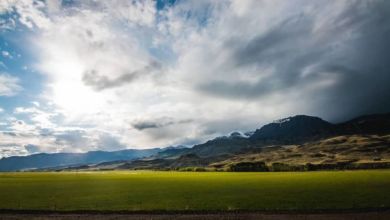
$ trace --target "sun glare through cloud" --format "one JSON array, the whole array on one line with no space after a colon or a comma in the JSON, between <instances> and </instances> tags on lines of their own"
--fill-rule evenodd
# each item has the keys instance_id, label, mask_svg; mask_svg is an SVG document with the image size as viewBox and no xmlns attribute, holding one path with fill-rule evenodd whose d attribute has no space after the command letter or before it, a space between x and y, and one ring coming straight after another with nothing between
<instances>
[{"instance_id":1,"label":"sun glare through cloud","mask_svg":"<svg viewBox=\"0 0 390 220\"><path fill-rule=\"evenodd\" d=\"M255 0L233 1L163 1L142 0L128 1L116 0L112 1L88 0L84 1L2 0L0 4L0 123L0 156L31 154L31 145L36 146L33 152L82 152L101 149L112 150L131 148L149 148L182 145L191 146L233 131L254 131L261 125L272 120L298 114L316 115L333 122L339 122L362 114L386 112L390 110L390 79L388 58L390 30L390 5L388 1L372 0L365 1L353 0L334 1L322 0L265 1ZM16 109L31 109L22 113Z\"/></svg>"}]
</instances>

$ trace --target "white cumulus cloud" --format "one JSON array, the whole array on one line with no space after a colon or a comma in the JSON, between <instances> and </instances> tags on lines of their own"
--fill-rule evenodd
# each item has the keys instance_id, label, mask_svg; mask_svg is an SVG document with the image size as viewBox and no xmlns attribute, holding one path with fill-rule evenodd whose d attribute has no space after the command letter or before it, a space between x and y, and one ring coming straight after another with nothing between
<instances>
[{"instance_id":1,"label":"white cumulus cloud","mask_svg":"<svg viewBox=\"0 0 390 220\"><path fill-rule=\"evenodd\" d=\"M15 77L3 72L0 72L0 96L13 96L17 94L18 92L22 90L22 88L20 85L20 80L16 77Z\"/></svg>"}]
</instances>

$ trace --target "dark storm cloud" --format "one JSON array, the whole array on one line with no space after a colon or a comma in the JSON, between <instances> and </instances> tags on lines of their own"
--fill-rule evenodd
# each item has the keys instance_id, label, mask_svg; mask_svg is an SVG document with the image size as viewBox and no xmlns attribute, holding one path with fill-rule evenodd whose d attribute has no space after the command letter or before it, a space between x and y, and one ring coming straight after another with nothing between
<instances>
[{"instance_id":1,"label":"dark storm cloud","mask_svg":"<svg viewBox=\"0 0 390 220\"><path fill-rule=\"evenodd\" d=\"M148 129L153 128L158 128L162 126L163 125L154 122L146 121L141 121L143 122L139 122L135 123L132 125L135 129L140 130Z\"/></svg>"},{"instance_id":2,"label":"dark storm cloud","mask_svg":"<svg viewBox=\"0 0 390 220\"><path fill-rule=\"evenodd\" d=\"M4 131L0 133L2 133L2 134L10 136L14 136L14 137L18 135L14 132L6 131Z\"/></svg>"},{"instance_id":3,"label":"dark storm cloud","mask_svg":"<svg viewBox=\"0 0 390 220\"><path fill-rule=\"evenodd\" d=\"M246 65L253 63L265 63L279 59L291 58L291 54L296 52L296 48L291 48L295 45L291 45L290 42L301 43L302 37L311 30L313 23L309 18L302 15L298 15L287 18L279 24L269 30L265 33L255 37L248 42L241 42L233 55L233 59L237 66Z\"/></svg>"},{"instance_id":4,"label":"dark storm cloud","mask_svg":"<svg viewBox=\"0 0 390 220\"><path fill-rule=\"evenodd\" d=\"M337 72L342 78L338 85L325 93L324 96L328 99L324 106L330 106L327 108L321 108L325 111L334 111L336 121L362 114L381 112L390 112L390 64L389 60L390 56L390 2L377 0L359 9L352 7L338 18L345 20L344 29L350 28L354 30L354 35L353 39L347 42L339 52L334 55L330 54L320 67L323 72ZM338 116L335 111L341 112Z\"/></svg>"},{"instance_id":5,"label":"dark storm cloud","mask_svg":"<svg viewBox=\"0 0 390 220\"><path fill-rule=\"evenodd\" d=\"M200 91L230 99L258 99L270 94L279 92L300 91L307 102L308 109L317 115L323 115L335 120L339 120L361 114L390 111L390 1L350 1L348 6L343 12L332 18L315 18L316 12L309 14L302 13L294 16L288 17L277 25L245 42L238 39L230 39L225 42L227 47L231 49L231 58L228 62L233 63L234 72L245 71L244 67L253 66L261 68L273 67L272 73L256 81L224 80L211 80L197 86ZM333 84L326 88L319 88L305 94L305 88L330 79L334 80ZM320 19L328 19L320 30L316 30L316 23ZM315 9L321 11L321 7Z\"/></svg>"},{"instance_id":6,"label":"dark storm cloud","mask_svg":"<svg viewBox=\"0 0 390 220\"><path fill-rule=\"evenodd\" d=\"M124 73L118 77L113 79L110 79L106 73L101 73L97 70L94 69L84 72L83 77L82 79L85 85L90 86L96 90L99 91L106 89L108 89L118 87L130 83L143 76L143 75L147 75L161 68L161 64L157 62L151 62L150 64L142 69L126 73Z\"/></svg>"},{"instance_id":7,"label":"dark storm cloud","mask_svg":"<svg viewBox=\"0 0 390 220\"><path fill-rule=\"evenodd\" d=\"M320 60L326 53L328 45L314 45L310 40L310 32L313 26L313 21L308 17L297 15L286 19L276 26L272 28L265 33L255 37L247 42L242 42L238 40L229 40L225 45L233 48L232 52L231 61L237 71L248 66L271 67L275 69L274 73L259 80L250 82L246 81L242 82L238 80L224 80L207 82L199 86L200 89L217 95L234 98L243 98L252 99L267 95L270 93L287 89L303 82L313 80L313 77L305 79L300 78L299 76L304 68Z\"/></svg>"},{"instance_id":8,"label":"dark storm cloud","mask_svg":"<svg viewBox=\"0 0 390 220\"><path fill-rule=\"evenodd\" d=\"M138 121L133 123L132 125L136 130L140 130L141 131L147 129L151 129L167 127L168 126L178 124L183 124L192 122L192 120L176 120L168 118L163 118L159 119L151 120Z\"/></svg>"}]
</instances>

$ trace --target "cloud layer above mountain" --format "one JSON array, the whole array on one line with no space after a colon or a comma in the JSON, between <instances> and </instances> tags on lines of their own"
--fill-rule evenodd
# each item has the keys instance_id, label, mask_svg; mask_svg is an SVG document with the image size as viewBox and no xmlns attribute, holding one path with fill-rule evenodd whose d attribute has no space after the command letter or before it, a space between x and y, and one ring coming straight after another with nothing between
<instances>
[{"instance_id":1,"label":"cloud layer above mountain","mask_svg":"<svg viewBox=\"0 0 390 220\"><path fill-rule=\"evenodd\" d=\"M23 36L24 49L35 55L30 68L44 77L39 95L31 98L29 104L16 106L12 112L5 112L3 130L0 149L15 149L25 153L44 151L83 151L93 149L115 149L129 147L137 148L197 143L215 136L237 130L245 131L252 130L272 120L296 114L316 115L332 121L345 120L360 114L390 111L390 11L390 2L385 0L290 0L257 0L215 1L200 0L180 1L105 1L101 0L71 1L5 0L0 3L1 22L0 27L3 34L13 32ZM15 99L25 91L19 83L24 76L13 76L10 68L0 75L0 95ZM16 107L30 111L18 112ZM7 57L3 56L1 63L6 63Z\"/></svg>"}]
</instances>

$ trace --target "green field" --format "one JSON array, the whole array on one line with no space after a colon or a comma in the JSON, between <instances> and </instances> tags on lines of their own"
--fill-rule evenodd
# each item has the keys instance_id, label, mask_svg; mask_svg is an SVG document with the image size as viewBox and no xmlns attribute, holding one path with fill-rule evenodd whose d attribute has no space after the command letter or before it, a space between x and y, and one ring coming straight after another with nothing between
<instances>
[{"instance_id":1,"label":"green field","mask_svg":"<svg viewBox=\"0 0 390 220\"><path fill-rule=\"evenodd\" d=\"M373 170L370 171L298 172L262 173L203 172L155 172L149 171L129 172L39 173L0 173L0 209L49 210L171 210L293 210L336 209L390 208L390 170Z\"/></svg>"}]
</instances>

